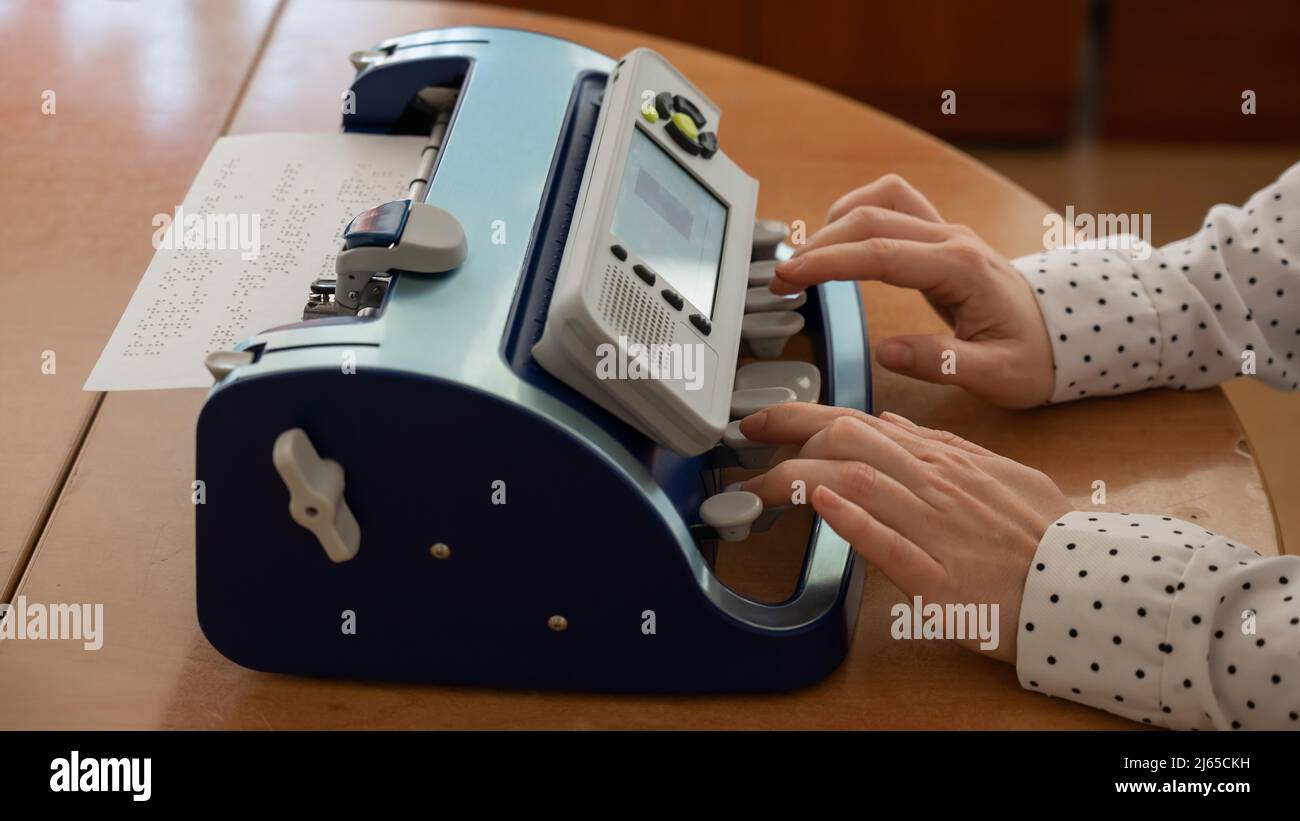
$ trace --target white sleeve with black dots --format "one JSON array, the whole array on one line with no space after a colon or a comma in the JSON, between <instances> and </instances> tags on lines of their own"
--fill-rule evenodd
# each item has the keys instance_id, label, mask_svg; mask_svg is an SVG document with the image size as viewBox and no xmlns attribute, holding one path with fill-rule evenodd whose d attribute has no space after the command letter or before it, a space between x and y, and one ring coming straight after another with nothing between
<instances>
[{"instance_id":1,"label":"white sleeve with black dots","mask_svg":"<svg viewBox=\"0 0 1300 821\"><path fill-rule=\"evenodd\" d=\"M1061 248L1012 261L1035 293L1052 341L1055 366L1053 402L1160 387L1183 390L1207 388L1242 374L1254 375L1278 389L1293 390L1300 386L1300 167L1298 163L1240 207L1217 205L1210 209L1201 232L1152 251L1144 261L1140 251L1108 248Z\"/></svg>"},{"instance_id":2,"label":"white sleeve with black dots","mask_svg":"<svg viewBox=\"0 0 1300 821\"><path fill-rule=\"evenodd\" d=\"M1136 721L1180 729L1300 729L1300 578L1300 556L1266 557L1193 524L1169 517L1071 511L1049 527L1040 542L1026 579L1018 632L1017 671L1023 687L1106 710Z\"/></svg>"}]
</instances>

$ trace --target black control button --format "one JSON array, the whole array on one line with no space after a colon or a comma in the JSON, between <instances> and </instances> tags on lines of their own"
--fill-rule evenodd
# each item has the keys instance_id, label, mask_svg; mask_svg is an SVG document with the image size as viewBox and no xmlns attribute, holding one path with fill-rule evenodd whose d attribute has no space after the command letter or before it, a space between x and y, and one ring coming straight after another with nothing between
<instances>
[{"instance_id":1,"label":"black control button","mask_svg":"<svg viewBox=\"0 0 1300 821\"><path fill-rule=\"evenodd\" d=\"M700 147L701 156L708 159L714 156L718 150L718 142L715 132L701 132L698 136L697 140Z\"/></svg>"},{"instance_id":2,"label":"black control button","mask_svg":"<svg viewBox=\"0 0 1300 821\"><path fill-rule=\"evenodd\" d=\"M620 261L626 261L628 255L626 250L622 246L615 244L610 249L612 254Z\"/></svg>"},{"instance_id":3,"label":"black control button","mask_svg":"<svg viewBox=\"0 0 1300 821\"><path fill-rule=\"evenodd\" d=\"M672 97L674 106L676 110L689 116L694 122L700 130L706 125L707 121L700 111L690 100L679 95Z\"/></svg>"},{"instance_id":4,"label":"black control button","mask_svg":"<svg viewBox=\"0 0 1300 821\"><path fill-rule=\"evenodd\" d=\"M633 272L647 284L653 286L656 282L656 274L646 266L638 263L633 266Z\"/></svg>"},{"instance_id":5,"label":"black control button","mask_svg":"<svg viewBox=\"0 0 1300 821\"><path fill-rule=\"evenodd\" d=\"M707 336L711 330L711 323L700 314L692 314L689 318L691 323L704 335Z\"/></svg>"},{"instance_id":6,"label":"black control button","mask_svg":"<svg viewBox=\"0 0 1300 821\"><path fill-rule=\"evenodd\" d=\"M655 98L655 108L660 118L665 121L670 121L674 112L674 99L672 94L668 92L661 92Z\"/></svg>"},{"instance_id":7,"label":"black control button","mask_svg":"<svg viewBox=\"0 0 1300 821\"><path fill-rule=\"evenodd\" d=\"M671 119L666 125L665 130L676 143L686 151L693 155L699 155L701 152L701 148L698 142L683 132Z\"/></svg>"},{"instance_id":8,"label":"black control button","mask_svg":"<svg viewBox=\"0 0 1300 821\"><path fill-rule=\"evenodd\" d=\"M684 306L684 299L678 294L670 289L664 289L661 293L664 299L675 309L680 311Z\"/></svg>"}]
</instances>

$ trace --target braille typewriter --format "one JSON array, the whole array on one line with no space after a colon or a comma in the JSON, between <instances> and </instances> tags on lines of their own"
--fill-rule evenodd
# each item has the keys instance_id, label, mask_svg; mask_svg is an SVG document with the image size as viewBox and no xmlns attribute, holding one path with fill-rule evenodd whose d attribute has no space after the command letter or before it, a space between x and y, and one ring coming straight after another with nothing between
<instances>
[{"instance_id":1,"label":"braille typewriter","mask_svg":"<svg viewBox=\"0 0 1300 821\"><path fill-rule=\"evenodd\" d=\"M848 544L802 505L769 510L734 483L780 457L775 448L746 440L737 419L776 402L813 401L870 410L866 338L858 290L850 283L829 283L790 297L768 291L776 259L789 255L786 225L755 218L758 184L727 156L720 109L660 55L640 48L617 60L548 36L505 29L456 28L405 35L351 56L357 70L342 123L345 131L427 136L407 197L359 214L345 231L334 278L312 283L302 322L265 331L207 360L216 381L197 421L197 475L206 485L206 504L196 505L198 617L207 639L229 659L255 670L331 677L624 692L731 692L793 689L821 679L839 666L852 636L864 571ZM771 555L790 577L774 596L751 593Z\"/></svg>"}]
</instances>

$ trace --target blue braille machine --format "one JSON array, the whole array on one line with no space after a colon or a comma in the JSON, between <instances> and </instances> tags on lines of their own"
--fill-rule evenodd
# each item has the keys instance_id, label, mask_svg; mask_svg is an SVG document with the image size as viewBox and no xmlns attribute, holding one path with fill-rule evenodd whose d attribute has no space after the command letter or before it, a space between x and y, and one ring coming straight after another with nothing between
<instances>
[{"instance_id":1,"label":"blue braille machine","mask_svg":"<svg viewBox=\"0 0 1300 821\"><path fill-rule=\"evenodd\" d=\"M769 465L775 449L744 439L736 419L777 401L812 401L871 410L865 329L856 285L834 282L788 298L767 291L775 259L789 253L784 226L755 218L758 185L728 157L719 108L657 53L639 48L618 61L568 42L515 29L457 28L408 34L352 56L356 71L345 131L429 136L413 167L410 196L359 215L345 232L334 279L312 283L302 323L270 329L207 359L216 380L198 421L196 478L206 483L206 503L196 506L198 617L207 639L229 659L255 670L328 677L621 692L733 692L793 689L819 680L839 666L851 638L865 570L846 542L813 516L794 593L779 603L755 600L725 585L713 571L717 546L768 528L782 512L725 483L728 471ZM793 361L785 342L804 335L813 361Z\"/></svg>"}]
</instances>

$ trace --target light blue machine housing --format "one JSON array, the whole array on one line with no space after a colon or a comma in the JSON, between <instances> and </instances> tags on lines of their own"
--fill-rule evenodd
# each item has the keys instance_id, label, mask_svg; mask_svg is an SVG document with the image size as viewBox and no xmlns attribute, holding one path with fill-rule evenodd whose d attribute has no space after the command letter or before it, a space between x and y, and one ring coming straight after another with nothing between
<instances>
[{"instance_id":1,"label":"light blue machine housing","mask_svg":"<svg viewBox=\"0 0 1300 821\"><path fill-rule=\"evenodd\" d=\"M394 275L381 308L373 317L324 319L264 331L239 345L251 358L215 384L198 421L197 478L206 482L206 504L196 506L198 616L205 635L222 654L252 669L317 676L606 691L689 692L788 690L819 680L837 667L848 649L864 571L846 542L816 519L796 593L780 605L750 601L721 584L711 571L697 509L719 486L712 454L687 459L657 445L539 368L528 353L543 327L551 285L562 255L611 58L551 37L505 29L457 28L416 33L385 42L354 80L356 111L343 119L347 131L428 134L431 124L411 101L427 85L463 87L425 199L455 215L466 231L469 254L460 268L439 276ZM312 533L289 518L289 493L270 459L277 436L296 427L306 432L322 457L338 461L346 477L345 497L361 529L360 550L350 561L331 562ZM865 331L856 285L833 283L816 288L803 310L823 376L822 402L870 410ZM506 505L493 504L494 483L505 483ZM643 634L643 612L655 612L655 633ZM355 357L355 374L339 367L345 352ZM345 610L354 615L355 633L342 629ZM492 243L493 229L505 228L505 242Z\"/></svg>"}]
</instances>

